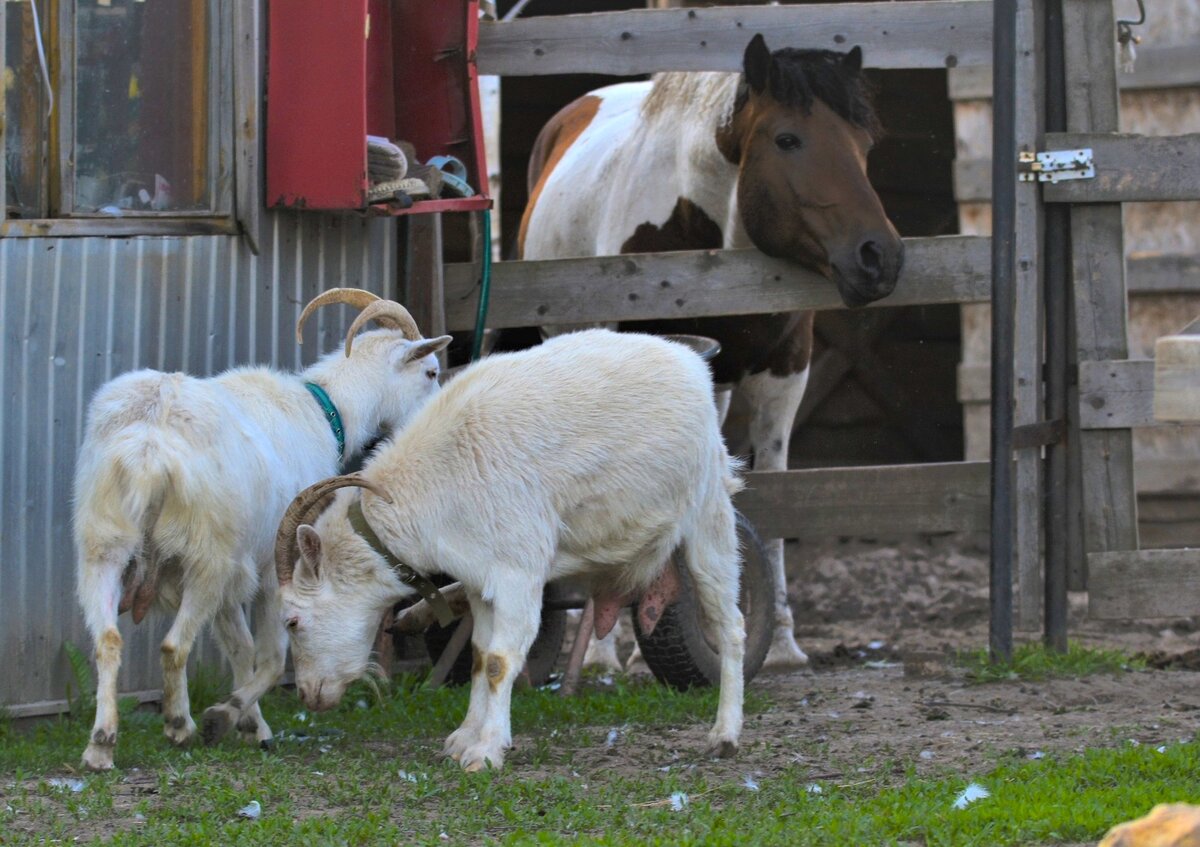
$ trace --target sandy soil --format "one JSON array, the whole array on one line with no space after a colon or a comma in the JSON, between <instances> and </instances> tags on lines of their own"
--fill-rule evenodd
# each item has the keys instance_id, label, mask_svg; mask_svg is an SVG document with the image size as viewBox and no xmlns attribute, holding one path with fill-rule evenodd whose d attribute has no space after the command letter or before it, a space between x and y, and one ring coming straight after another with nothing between
<instances>
[{"instance_id":1,"label":"sandy soil","mask_svg":"<svg viewBox=\"0 0 1200 847\"><path fill-rule=\"evenodd\" d=\"M1003 755L1036 757L1132 743L1158 746L1190 738L1200 727L1200 676L1193 670L1162 670L1027 682L972 683L950 658L956 652L988 644L987 547L960 536L887 541L858 539L789 546L787 553L798 639L811 658L811 667L799 672L760 675L751 686L768 694L775 707L749 720L737 761L710 767L765 777L797 762L807 767L810 778L854 782L857 778L888 779L877 770L886 761L897 777L910 764L920 771L986 771ZM1086 595L1071 596L1070 638L1083 643L1150 655L1177 667L1195 668L1200 651L1200 632L1194 619L1145 622L1094 622L1086 618ZM599 750L581 751L573 766L643 769L696 760L706 726L653 737L653 733ZM1039 632L1017 633L1018 640L1038 640ZM811 753L817 740L821 755Z\"/></svg>"}]
</instances>

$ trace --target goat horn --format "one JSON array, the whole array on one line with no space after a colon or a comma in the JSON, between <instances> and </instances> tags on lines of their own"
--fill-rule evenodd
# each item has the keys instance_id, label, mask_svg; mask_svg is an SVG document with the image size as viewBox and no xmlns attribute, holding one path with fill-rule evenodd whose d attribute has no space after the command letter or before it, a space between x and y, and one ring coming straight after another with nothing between
<instances>
[{"instance_id":1,"label":"goat horn","mask_svg":"<svg viewBox=\"0 0 1200 847\"><path fill-rule=\"evenodd\" d=\"M296 532L300 525L311 522L315 510L326 496L341 488L356 487L367 489L388 503L393 502L391 497L380 485L356 474L348 474L325 479L307 487L294 498L282 517L275 540L275 557L276 573L281 586L291 581L297 554L296 543Z\"/></svg>"},{"instance_id":2,"label":"goat horn","mask_svg":"<svg viewBox=\"0 0 1200 847\"><path fill-rule=\"evenodd\" d=\"M423 337L414 319L405 307L393 301L381 299L371 303L360 312L347 331L345 347L345 356L350 357L354 337L361 327L371 320L375 320L384 328L400 330L406 339L412 341L420 341Z\"/></svg>"},{"instance_id":3,"label":"goat horn","mask_svg":"<svg viewBox=\"0 0 1200 847\"><path fill-rule=\"evenodd\" d=\"M308 318L321 307L332 304L346 304L361 310L381 299L376 295L368 290L353 288L332 288L314 297L304 308L296 326L296 339L298 344L303 344L302 333L303 327Z\"/></svg>"}]
</instances>

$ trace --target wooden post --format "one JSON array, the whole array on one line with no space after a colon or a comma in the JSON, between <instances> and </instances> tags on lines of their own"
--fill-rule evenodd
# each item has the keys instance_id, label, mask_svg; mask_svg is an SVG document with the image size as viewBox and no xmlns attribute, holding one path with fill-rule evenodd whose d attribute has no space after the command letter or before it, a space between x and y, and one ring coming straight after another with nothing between
<instances>
[{"instance_id":1,"label":"wooden post","mask_svg":"<svg viewBox=\"0 0 1200 847\"><path fill-rule=\"evenodd\" d=\"M1119 203L1074 206L1071 218L1071 239L1074 282L1076 350L1079 362L1127 358L1127 306L1122 211ZM1085 553L1138 549L1137 514L1132 461L1131 430L1076 430L1072 427L1070 437L1079 441L1079 462L1071 469L1081 485L1082 549ZM1067 123L1069 132L1117 132L1119 128L1115 22L1111 3L1088 0L1064 0L1065 47L1067 75ZM1075 564L1077 571L1072 588L1086 585L1086 559Z\"/></svg>"},{"instance_id":2,"label":"wooden post","mask_svg":"<svg viewBox=\"0 0 1200 847\"><path fill-rule=\"evenodd\" d=\"M1019 182L1017 187L1015 249L1016 258L1015 285L1014 427L1038 423L1042 418L1042 334L1041 255L1042 213L1038 183ZM1015 478L1014 553L1017 588L1014 626L1020 630L1035 630L1040 626L1042 605L1042 461L1039 447L1015 450ZM1043 0L1021 0L1018 6L1016 75L1017 101L1015 117L1018 150L1038 151L1044 134Z\"/></svg>"},{"instance_id":3,"label":"wooden post","mask_svg":"<svg viewBox=\"0 0 1200 847\"><path fill-rule=\"evenodd\" d=\"M405 280L404 303L414 318L423 335L431 338L446 333L443 266L442 231L441 214L433 213L406 216L404 274ZM444 352L439 355L445 368Z\"/></svg>"}]
</instances>

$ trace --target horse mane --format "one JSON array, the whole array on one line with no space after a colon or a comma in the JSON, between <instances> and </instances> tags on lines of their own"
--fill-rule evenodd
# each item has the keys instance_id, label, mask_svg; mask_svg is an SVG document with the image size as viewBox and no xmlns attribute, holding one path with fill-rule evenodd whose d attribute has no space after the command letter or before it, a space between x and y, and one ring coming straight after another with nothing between
<instances>
[{"instance_id":1,"label":"horse mane","mask_svg":"<svg viewBox=\"0 0 1200 847\"><path fill-rule=\"evenodd\" d=\"M871 87L861 72L848 72L843 65L844 53L829 50L785 48L773 52L772 69L768 84L770 96L784 105L800 107L806 114L810 114L815 99L819 99L846 121L868 131L875 140L882 134L882 128L873 109ZM749 88L743 78L740 82L733 110L735 113L743 107L749 95Z\"/></svg>"},{"instance_id":2,"label":"horse mane","mask_svg":"<svg viewBox=\"0 0 1200 847\"><path fill-rule=\"evenodd\" d=\"M681 109L695 115L715 115L718 124L727 122L732 113L732 107L738 75L725 72L663 72L652 75L652 88L640 107L642 116L647 119L660 115L669 116L672 121Z\"/></svg>"}]
</instances>

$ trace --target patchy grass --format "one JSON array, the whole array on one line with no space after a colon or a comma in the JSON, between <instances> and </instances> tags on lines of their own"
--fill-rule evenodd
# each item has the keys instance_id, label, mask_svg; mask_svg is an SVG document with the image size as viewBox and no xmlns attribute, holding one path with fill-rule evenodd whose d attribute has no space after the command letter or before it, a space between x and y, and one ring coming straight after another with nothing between
<instances>
[{"instance_id":1,"label":"patchy grass","mask_svg":"<svg viewBox=\"0 0 1200 847\"><path fill-rule=\"evenodd\" d=\"M990 682L1015 679L1035 681L1051 677L1079 677L1101 673L1117 673L1147 670L1145 659L1130 656L1120 651L1085 647L1075 643L1069 644L1067 653L1058 653L1047 650L1041 643L1033 642L1015 646L1011 662L991 663L987 649L968 651L959 654L959 661L966 669L968 679L974 682Z\"/></svg>"},{"instance_id":2,"label":"patchy grass","mask_svg":"<svg viewBox=\"0 0 1200 847\"><path fill-rule=\"evenodd\" d=\"M428 690L416 677L400 677L377 699L365 685L351 691L337 710L317 716L304 713L292 693L274 692L263 706L281 741L269 753L229 740L213 748L172 749L162 737L160 716L127 705L117 752L118 771L70 783L90 723L66 718L41 722L27 731L0 720L0 845L42 843L55 839L123 845L451 844L744 845L1039 845L1095 841L1114 823L1144 814L1157 801L1200 801L1200 745L1129 746L1031 761L1014 754L983 754L976 772L934 771L921 775L884 757L829 763L820 737L763 738L755 743L789 753L776 761L820 759L830 767L823 775L795 763L758 773L754 745L732 764L703 758L700 741L715 712L716 691L677 693L648 681L589 686L569 701L545 691L520 691L514 698L514 730L523 740L503 771L469 775L439 757L442 739L461 719L466 707L466 690ZM992 795L959 810L952 805L969 780L983 784ZM753 715L776 707L751 688L746 709ZM252 799L262 804L259 820L242 819L237 812ZM211 676L201 675L196 689L220 690Z\"/></svg>"}]
</instances>

